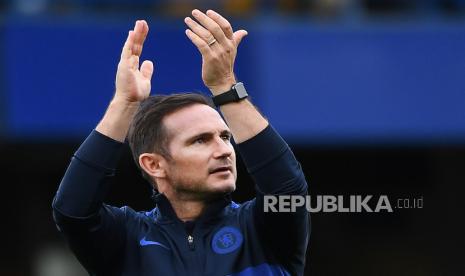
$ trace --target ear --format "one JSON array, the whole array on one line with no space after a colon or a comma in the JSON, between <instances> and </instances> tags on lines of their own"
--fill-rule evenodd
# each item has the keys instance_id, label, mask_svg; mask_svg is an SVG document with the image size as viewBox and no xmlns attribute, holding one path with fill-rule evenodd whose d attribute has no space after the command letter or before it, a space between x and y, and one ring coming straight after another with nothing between
<instances>
[{"instance_id":1,"label":"ear","mask_svg":"<svg viewBox=\"0 0 465 276\"><path fill-rule=\"evenodd\" d=\"M166 163L164 157L158 154L154 153L144 153L139 156L139 164L142 169L148 174L154 177L155 178L166 178L165 163Z\"/></svg>"}]
</instances>

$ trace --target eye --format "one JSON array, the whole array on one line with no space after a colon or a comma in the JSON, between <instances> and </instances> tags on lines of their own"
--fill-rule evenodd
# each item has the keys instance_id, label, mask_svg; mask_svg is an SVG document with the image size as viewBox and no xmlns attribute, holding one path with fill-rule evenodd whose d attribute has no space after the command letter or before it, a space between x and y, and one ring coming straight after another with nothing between
<instances>
[{"instance_id":1,"label":"eye","mask_svg":"<svg viewBox=\"0 0 465 276\"><path fill-rule=\"evenodd\" d=\"M206 142L204 138L197 138L194 142L194 144L204 144Z\"/></svg>"},{"instance_id":2,"label":"eye","mask_svg":"<svg viewBox=\"0 0 465 276\"><path fill-rule=\"evenodd\" d=\"M226 141L229 141L231 138L231 136L229 135L222 135L221 138Z\"/></svg>"}]
</instances>

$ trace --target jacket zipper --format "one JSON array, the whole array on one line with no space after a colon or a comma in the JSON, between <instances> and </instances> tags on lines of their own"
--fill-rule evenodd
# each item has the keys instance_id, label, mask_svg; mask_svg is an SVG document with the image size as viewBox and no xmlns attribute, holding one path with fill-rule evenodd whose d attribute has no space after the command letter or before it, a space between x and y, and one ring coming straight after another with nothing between
<instances>
[{"instance_id":1,"label":"jacket zipper","mask_svg":"<svg viewBox=\"0 0 465 276\"><path fill-rule=\"evenodd\" d=\"M195 249L194 243L194 239L192 235L188 234L187 238L188 244L190 249L193 250Z\"/></svg>"},{"instance_id":2,"label":"jacket zipper","mask_svg":"<svg viewBox=\"0 0 465 276\"><path fill-rule=\"evenodd\" d=\"M190 250L194 250L195 249L194 242L193 234L194 230L195 222L191 221L188 221L184 223L185 226L187 237L188 246Z\"/></svg>"}]
</instances>

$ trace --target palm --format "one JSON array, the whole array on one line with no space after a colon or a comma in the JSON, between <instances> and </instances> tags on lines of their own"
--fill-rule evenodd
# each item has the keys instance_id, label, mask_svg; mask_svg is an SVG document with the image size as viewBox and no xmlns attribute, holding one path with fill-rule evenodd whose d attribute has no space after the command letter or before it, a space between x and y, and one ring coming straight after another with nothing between
<instances>
[{"instance_id":1,"label":"palm","mask_svg":"<svg viewBox=\"0 0 465 276\"><path fill-rule=\"evenodd\" d=\"M149 78L143 76L142 72L137 68L124 68L124 69L120 67L117 74L116 83L116 87L118 91L124 91L125 95L128 100L133 102L142 100L148 97L150 93L151 87L151 83Z\"/></svg>"},{"instance_id":2,"label":"palm","mask_svg":"<svg viewBox=\"0 0 465 276\"><path fill-rule=\"evenodd\" d=\"M118 69L116 77L116 97L119 97L130 102L140 102L149 96L151 88L151 79L153 72L153 65L151 61L144 61L140 67L139 64L139 60L142 50L144 42L148 32L148 24L144 21L137 21L134 30L129 32L129 34L121 55L121 59L118 65Z\"/></svg>"},{"instance_id":3,"label":"palm","mask_svg":"<svg viewBox=\"0 0 465 276\"><path fill-rule=\"evenodd\" d=\"M238 47L243 37L248 34L245 30L233 31L231 23L219 14L210 10L205 14L195 9L192 14L196 21L189 17L184 20L189 28L186 33L190 40L196 45L202 56L202 78L205 84L214 94L218 92L224 92L225 89L229 89L236 81L234 74L234 65Z\"/></svg>"}]
</instances>

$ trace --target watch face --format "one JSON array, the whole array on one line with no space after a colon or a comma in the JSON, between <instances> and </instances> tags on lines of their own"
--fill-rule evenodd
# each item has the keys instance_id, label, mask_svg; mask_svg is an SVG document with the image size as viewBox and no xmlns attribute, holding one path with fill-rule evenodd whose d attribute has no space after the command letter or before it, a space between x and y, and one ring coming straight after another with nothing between
<instances>
[{"instance_id":1,"label":"watch face","mask_svg":"<svg viewBox=\"0 0 465 276\"><path fill-rule=\"evenodd\" d=\"M247 91L246 91L244 86L243 83L240 82L236 84L234 88L235 88L236 91L239 98L240 99L242 99L248 96Z\"/></svg>"}]
</instances>

